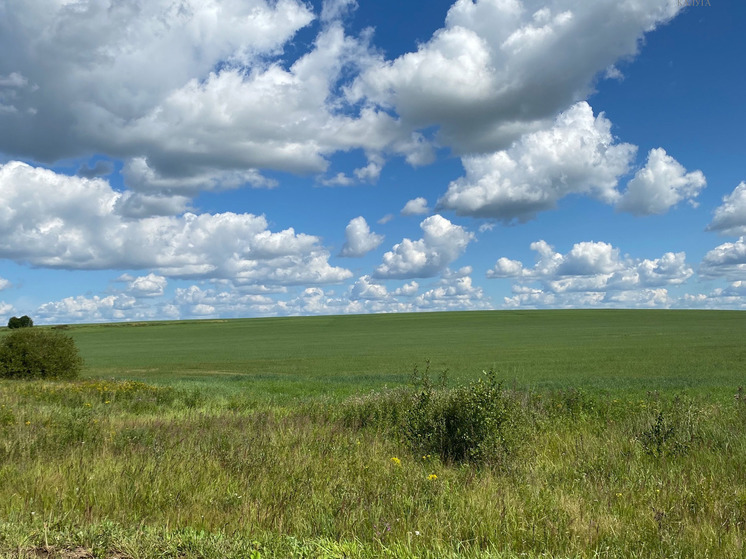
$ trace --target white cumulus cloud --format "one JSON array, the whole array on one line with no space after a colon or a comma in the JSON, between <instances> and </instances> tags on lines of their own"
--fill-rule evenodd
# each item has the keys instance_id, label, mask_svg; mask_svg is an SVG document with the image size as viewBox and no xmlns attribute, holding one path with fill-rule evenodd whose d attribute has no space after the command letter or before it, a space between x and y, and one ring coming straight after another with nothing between
<instances>
[{"instance_id":1,"label":"white cumulus cloud","mask_svg":"<svg viewBox=\"0 0 746 559\"><path fill-rule=\"evenodd\" d=\"M357 0L324 0L322 4L321 20L325 22L337 19L344 15L348 12L355 9L357 6Z\"/></svg>"},{"instance_id":2,"label":"white cumulus cloud","mask_svg":"<svg viewBox=\"0 0 746 559\"><path fill-rule=\"evenodd\" d=\"M339 110L344 101L334 98L333 92L341 75L365 61L369 55L365 44L346 35L340 24L333 24L318 35L313 48L287 68L278 63L254 66L250 69L229 67L202 77L194 77L169 93L158 105L122 127L119 123L110 123L117 128L101 132L128 145L143 146L148 168L132 175L145 177L144 183L157 189L185 177L187 187L225 188L242 181L258 186L272 186L259 173L258 169L270 169L300 173L324 173L329 165L328 156L338 151L361 148L369 153L369 165L356 171L359 180L374 180L380 172L383 152L403 155L414 163L432 161L431 149L419 134L405 127L394 117L375 107L367 106L356 112ZM353 179L337 173L328 183L350 184Z\"/></svg>"},{"instance_id":3,"label":"white cumulus cloud","mask_svg":"<svg viewBox=\"0 0 746 559\"><path fill-rule=\"evenodd\" d=\"M146 276L142 276L135 278L129 282L128 289L129 293L135 297L158 297L163 295L168 282L165 277L151 273Z\"/></svg>"},{"instance_id":4,"label":"white cumulus cloud","mask_svg":"<svg viewBox=\"0 0 746 559\"><path fill-rule=\"evenodd\" d=\"M434 159L431 125L440 130L436 143L462 154L503 150L523 134L546 127L557 113L590 94L594 83L618 61L636 54L644 34L675 16L681 8L673 0L599 0L579 4L573 0L457 0L448 11L443 27L414 51L388 61L371 42L375 35L369 30L354 38L346 34L340 18L357 5L354 0L323 1L314 43L294 57L300 43L288 49L296 34L317 18L309 4L295 0L151 0L147 2L0 2L0 130L0 151L12 157L48 162L102 152L126 161L124 180L140 193L193 197L196 190L213 190L241 185L272 186L261 173L268 169L304 173L326 173L334 153L361 148L369 164L353 171L358 180L375 182L387 156L402 156L412 165L425 165Z\"/></svg>"},{"instance_id":5,"label":"white cumulus cloud","mask_svg":"<svg viewBox=\"0 0 746 559\"><path fill-rule=\"evenodd\" d=\"M153 307L143 306L138 308L137 301L134 297L124 294L117 294L103 297L96 295L92 297L80 296L65 298L59 301L45 303L40 306L36 313L41 322L54 323L79 322L93 322L118 321L154 318L155 313Z\"/></svg>"},{"instance_id":6,"label":"white cumulus cloud","mask_svg":"<svg viewBox=\"0 0 746 559\"><path fill-rule=\"evenodd\" d=\"M449 10L444 27L418 49L393 60L380 59L365 70L350 88L351 99L363 99L394 108L404 121L414 127L439 126L442 143L461 153L493 151L506 148L519 136L546 124L555 114L588 95L595 79L620 59L635 55L644 34L675 16L681 8L673 0L652 0L643 3L635 0L599 0L581 3L571 0L457 0Z\"/></svg>"},{"instance_id":7,"label":"white cumulus cloud","mask_svg":"<svg viewBox=\"0 0 746 559\"><path fill-rule=\"evenodd\" d=\"M746 279L746 237L741 236L737 241L724 243L707 252L702 261L699 271L700 275L714 278L723 277L735 280Z\"/></svg>"},{"instance_id":8,"label":"white cumulus cloud","mask_svg":"<svg viewBox=\"0 0 746 559\"><path fill-rule=\"evenodd\" d=\"M519 261L509 259L505 257L500 257L493 268L487 272L487 278L499 278L518 277L522 275L523 271L523 264Z\"/></svg>"},{"instance_id":9,"label":"white cumulus cloud","mask_svg":"<svg viewBox=\"0 0 746 559\"><path fill-rule=\"evenodd\" d=\"M424 197L419 197L408 201L402 209L401 212L402 215L422 215L431 212L427 205L427 201Z\"/></svg>"},{"instance_id":10,"label":"white cumulus cloud","mask_svg":"<svg viewBox=\"0 0 746 559\"><path fill-rule=\"evenodd\" d=\"M656 259L637 259L621 255L619 249L606 242L577 242L568 253L564 254L555 251L549 244L542 240L531 244L531 249L537 252L537 263L532 267L526 267L522 262L501 257L487 274L488 278L513 278L513 296L506 299L506 306L556 306L565 307L601 305L610 306L658 306L669 306L673 301L664 287L682 284L695 273L686 262L686 253L667 253Z\"/></svg>"},{"instance_id":11,"label":"white cumulus cloud","mask_svg":"<svg viewBox=\"0 0 746 559\"><path fill-rule=\"evenodd\" d=\"M413 304L417 311L435 311L491 309L492 304L481 287L473 285L472 278L468 275L449 278L444 278L434 287L415 297Z\"/></svg>"},{"instance_id":12,"label":"white cumulus cloud","mask_svg":"<svg viewBox=\"0 0 746 559\"><path fill-rule=\"evenodd\" d=\"M393 293L394 295L399 296L411 297L417 293L419 289L419 284L414 280L408 283L407 283L396 289Z\"/></svg>"},{"instance_id":13,"label":"white cumulus cloud","mask_svg":"<svg viewBox=\"0 0 746 559\"><path fill-rule=\"evenodd\" d=\"M374 300L383 300L388 298L389 294L387 288L381 284L374 281L370 276L366 275L359 278L352 287L350 293L350 299L355 300L365 299Z\"/></svg>"},{"instance_id":14,"label":"white cumulus cloud","mask_svg":"<svg viewBox=\"0 0 746 559\"><path fill-rule=\"evenodd\" d=\"M178 3L167 0L152 0L139 4L122 2L104 3L88 0L77 2L12 2L0 1L0 50L5 54L0 61L0 74L22 71L27 90L17 108L25 118L1 118L0 125L7 133L0 138L0 149L12 153L24 152L38 159L57 159L94 146L99 139L108 147L122 139L120 133L108 138L107 133L157 108L168 94L196 77L205 77L218 62L243 65L255 63L261 56L274 53L301 28L313 20L313 15L303 3L292 0L264 1L185 0Z\"/></svg>"},{"instance_id":15,"label":"white cumulus cloud","mask_svg":"<svg viewBox=\"0 0 746 559\"><path fill-rule=\"evenodd\" d=\"M723 197L722 204L715 210L712 222L708 225L707 230L712 231L717 231L723 234L738 236L746 234L746 181L742 181L731 193Z\"/></svg>"},{"instance_id":16,"label":"white cumulus cloud","mask_svg":"<svg viewBox=\"0 0 746 559\"><path fill-rule=\"evenodd\" d=\"M527 134L508 149L485 155L470 156L461 158L467 175L450 183L446 193L438 202L439 207L456 211L460 215L494 218L505 222L530 220L539 212L554 208L559 199L570 194L586 194L607 203L615 203L619 197L617 186L619 177L627 172L636 152L636 147L629 144L617 143L611 133L611 122L601 114L595 118L591 107L585 102L580 102L558 116L551 128Z\"/></svg>"},{"instance_id":17,"label":"white cumulus cloud","mask_svg":"<svg viewBox=\"0 0 746 559\"><path fill-rule=\"evenodd\" d=\"M0 257L43 267L70 269L152 269L162 276L182 277L226 278L259 284L333 283L348 279L352 274L347 270L329 265L329 252L319 244L319 237L295 232L292 228L277 232L269 231L266 217L249 214L198 214L188 213L178 216L158 216L134 219L120 215L118 208L123 195L115 191L105 180L66 176L18 162L0 165Z\"/></svg>"},{"instance_id":18,"label":"white cumulus cloud","mask_svg":"<svg viewBox=\"0 0 746 559\"><path fill-rule=\"evenodd\" d=\"M348 257L360 257L377 248L384 241L384 236L372 232L365 219L361 215L350 221L345 230L346 241L339 256Z\"/></svg>"},{"instance_id":19,"label":"white cumulus cloud","mask_svg":"<svg viewBox=\"0 0 746 559\"><path fill-rule=\"evenodd\" d=\"M746 309L746 281L738 280L732 282L724 288L720 287L714 289L708 293L686 294L680 298L676 305L677 307L686 308L730 309Z\"/></svg>"},{"instance_id":20,"label":"white cumulus cloud","mask_svg":"<svg viewBox=\"0 0 746 559\"><path fill-rule=\"evenodd\" d=\"M695 199L707 183L701 170L689 172L662 148L650 150L646 164L628 183L623 195L618 190L619 179L629 172L637 152L637 146L618 142L611 132L611 123L602 113L595 117L590 106L584 101L574 105L558 116L550 127L524 135L508 149L487 154L462 157L466 175L450 183L447 191L438 202L438 207L453 210L460 215L491 218L507 222L524 222L534 218L538 212L555 208L559 200L571 194L582 194L616 206L617 210L639 215L662 214L685 199L696 206Z\"/></svg>"},{"instance_id":21,"label":"white cumulus cloud","mask_svg":"<svg viewBox=\"0 0 746 559\"><path fill-rule=\"evenodd\" d=\"M695 199L706 184L706 179L701 171L686 172L685 168L661 148L650 150L645 167L639 170L628 184L627 189L616 206L618 210L638 215L662 214L683 200L687 200L693 204Z\"/></svg>"},{"instance_id":22,"label":"white cumulus cloud","mask_svg":"<svg viewBox=\"0 0 746 559\"><path fill-rule=\"evenodd\" d=\"M433 215L421 222L420 226L423 231L423 237L415 241L405 238L402 242L395 245L392 250L384 254L382 264L377 267L373 275L377 278L423 278L432 277L443 271L464 252L468 244L474 237L473 233L466 231L463 227L456 225L439 215Z\"/></svg>"}]
</instances>

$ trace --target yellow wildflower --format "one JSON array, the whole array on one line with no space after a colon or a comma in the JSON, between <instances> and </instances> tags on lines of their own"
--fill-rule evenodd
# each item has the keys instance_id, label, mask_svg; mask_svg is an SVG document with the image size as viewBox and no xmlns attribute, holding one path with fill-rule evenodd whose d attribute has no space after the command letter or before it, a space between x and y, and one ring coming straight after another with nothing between
<instances>
[{"instance_id":1,"label":"yellow wildflower","mask_svg":"<svg viewBox=\"0 0 746 559\"><path fill-rule=\"evenodd\" d=\"M392 456L391 461L394 465L399 466L401 465L401 460L397 457L393 457Z\"/></svg>"},{"instance_id":2,"label":"yellow wildflower","mask_svg":"<svg viewBox=\"0 0 746 559\"><path fill-rule=\"evenodd\" d=\"M433 481L437 480L437 475L435 474L431 474L428 476L428 480Z\"/></svg>"}]
</instances>

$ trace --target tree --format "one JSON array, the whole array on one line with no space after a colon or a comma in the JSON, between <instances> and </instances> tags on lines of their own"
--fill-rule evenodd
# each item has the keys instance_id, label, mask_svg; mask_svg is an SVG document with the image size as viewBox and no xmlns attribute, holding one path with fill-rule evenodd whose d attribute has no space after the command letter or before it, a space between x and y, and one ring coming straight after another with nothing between
<instances>
[{"instance_id":1,"label":"tree","mask_svg":"<svg viewBox=\"0 0 746 559\"><path fill-rule=\"evenodd\" d=\"M0 377L11 378L39 378L43 379L58 378L74 378L78 376L82 365L82 359L72 338L58 331L41 328L20 328L5 336L0 343Z\"/></svg>"},{"instance_id":2,"label":"tree","mask_svg":"<svg viewBox=\"0 0 746 559\"><path fill-rule=\"evenodd\" d=\"M10 318L8 324L8 328L12 329L32 327L33 325L33 320L27 315L25 315L20 318L14 316Z\"/></svg>"}]
</instances>

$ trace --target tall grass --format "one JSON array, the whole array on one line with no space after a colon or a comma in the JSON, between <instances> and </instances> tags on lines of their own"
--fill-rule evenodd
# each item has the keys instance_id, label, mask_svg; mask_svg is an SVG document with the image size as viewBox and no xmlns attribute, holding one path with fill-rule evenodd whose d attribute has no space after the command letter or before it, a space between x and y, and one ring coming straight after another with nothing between
<instances>
[{"instance_id":1,"label":"tall grass","mask_svg":"<svg viewBox=\"0 0 746 559\"><path fill-rule=\"evenodd\" d=\"M76 382L0 382L0 551L13 558L47 546L60 551L81 546L99 556L166 557L661 557L744 557L746 529L746 400L649 394L635 400L571 390L535 392L502 388L489 394L501 402L501 446L486 445L479 453L462 455L424 451L410 435L415 413L432 418L433 410L417 411L423 386L376 391L340 402L318 399L286 407L259 402L249 394L226 395L125 381L92 380ZM482 397L476 384L452 388L431 387L431 397L440 402Z\"/></svg>"}]
</instances>

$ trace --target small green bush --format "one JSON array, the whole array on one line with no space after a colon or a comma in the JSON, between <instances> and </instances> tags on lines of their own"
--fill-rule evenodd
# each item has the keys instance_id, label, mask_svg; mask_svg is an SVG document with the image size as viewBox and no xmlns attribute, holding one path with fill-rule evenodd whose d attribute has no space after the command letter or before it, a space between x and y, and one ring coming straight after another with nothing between
<instances>
[{"instance_id":1,"label":"small green bush","mask_svg":"<svg viewBox=\"0 0 746 559\"><path fill-rule=\"evenodd\" d=\"M0 377L9 378L37 378L41 379L62 378L69 379L78 377L82 364L82 360L72 338L57 331L38 328L20 328L5 336L0 344Z\"/></svg>"},{"instance_id":2,"label":"small green bush","mask_svg":"<svg viewBox=\"0 0 746 559\"><path fill-rule=\"evenodd\" d=\"M500 461L509 449L508 436L515 413L513 403L504 391L494 371L484 372L484 377L468 385L449 390L445 388L445 378L441 379L441 388L435 389L430 382L427 371L420 376L415 368L414 378L417 390L404 421L404 436L415 449L421 453L438 455L444 462L469 462L476 463Z\"/></svg>"}]
</instances>

